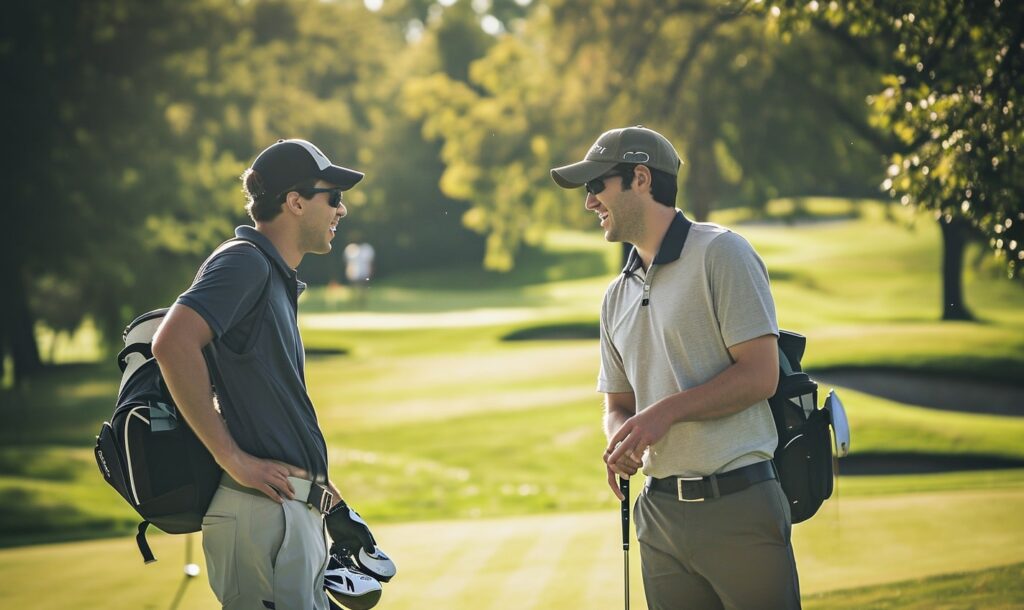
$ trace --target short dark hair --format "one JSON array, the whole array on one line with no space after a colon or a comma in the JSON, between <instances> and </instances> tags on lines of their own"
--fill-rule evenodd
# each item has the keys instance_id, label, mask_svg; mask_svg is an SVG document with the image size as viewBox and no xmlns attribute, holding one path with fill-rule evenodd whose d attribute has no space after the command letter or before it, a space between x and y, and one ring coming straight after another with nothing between
<instances>
[{"instance_id":1,"label":"short dark hair","mask_svg":"<svg viewBox=\"0 0 1024 610\"><path fill-rule=\"evenodd\" d=\"M652 178L651 193L654 200L659 203L668 207L675 207L678 189L677 177L661 170L654 169L646 165L651 174ZM623 175L623 190L630 190L634 175L636 164L628 163L619 163L611 171Z\"/></svg>"},{"instance_id":2,"label":"short dark hair","mask_svg":"<svg viewBox=\"0 0 1024 610\"><path fill-rule=\"evenodd\" d=\"M249 168L242 174L243 188L247 201L245 208L250 217L255 221L270 221L277 217L282 211L282 205L288 192L295 191L305 191L314 187L318 179L314 178L307 179L292 186L279 193L266 193L262 178L259 173Z\"/></svg>"}]
</instances>

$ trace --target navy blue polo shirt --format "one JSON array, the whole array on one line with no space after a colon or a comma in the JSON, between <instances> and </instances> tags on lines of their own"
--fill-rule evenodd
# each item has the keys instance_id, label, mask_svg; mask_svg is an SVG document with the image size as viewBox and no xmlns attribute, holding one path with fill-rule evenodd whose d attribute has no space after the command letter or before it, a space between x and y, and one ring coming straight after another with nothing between
<instances>
[{"instance_id":1,"label":"navy blue polo shirt","mask_svg":"<svg viewBox=\"0 0 1024 610\"><path fill-rule=\"evenodd\" d=\"M327 481L327 459L326 444L304 380L304 350L297 324L297 298L305 286L281 257L271 241L252 227L243 226L236 228L235 236L257 243L234 242L218 250L204 263L191 287L176 300L197 312L213 331L214 339L204 350L218 406L232 436L241 449L257 457L279 460L304 469L320 482Z\"/></svg>"}]
</instances>

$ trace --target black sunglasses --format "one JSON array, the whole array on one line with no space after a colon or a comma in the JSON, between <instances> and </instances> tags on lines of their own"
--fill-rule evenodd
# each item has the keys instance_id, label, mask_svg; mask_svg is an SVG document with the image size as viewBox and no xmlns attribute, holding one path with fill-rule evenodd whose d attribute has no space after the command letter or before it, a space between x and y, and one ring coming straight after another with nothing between
<instances>
[{"instance_id":1,"label":"black sunglasses","mask_svg":"<svg viewBox=\"0 0 1024 610\"><path fill-rule=\"evenodd\" d=\"M311 199L317 194L323 192L331 193L327 203L331 208L337 208L341 205L343 196L342 193L342 189L338 187L324 188L316 187L298 191L305 199Z\"/></svg>"},{"instance_id":2,"label":"black sunglasses","mask_svg":"<svg viewBox=\"0 0 1024 610\"><path fill-rule=\"evenodd\" d=\"M604 191L606 187L605 182L606 179L614 177L622 177L624 184L629 177L629 182L632 182L633 171L618 171L616 172L611 172L600 177L585 182L584 186L587 192L593 195L596 195Z\"/></svg>"}]
</instances>

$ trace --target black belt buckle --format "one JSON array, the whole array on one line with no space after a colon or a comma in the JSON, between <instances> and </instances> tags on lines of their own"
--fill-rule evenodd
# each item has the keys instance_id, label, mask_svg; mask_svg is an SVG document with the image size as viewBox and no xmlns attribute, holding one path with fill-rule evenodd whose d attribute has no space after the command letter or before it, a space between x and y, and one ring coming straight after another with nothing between
<instances>
[{"instance_id":1,"label":"black belt buckle","mask_svg":"<svg viewBox=\"0 0 1024 610\"><path fill-rule=\"evenodd\" d=\"M677 477L677 497L680 502L705 502L703 481L703 477ZM695 496L686 493L686 490L694 488L699 489L699 495ZM683 483L695 483L695 485L686 485Z\"/></svg>"},{"instance_id":2,"label":"black belt buckle","mask_svg":"<svg viewBox=\"0 0 1024 610\"><path fill-rule=\"evenodd\" d=\"M316 483L311 483L309 496L306 501L308 505L315 507L322 513L325 514L329 511L333 503L333 493L326 488Z\"/></svg>"}]
</instances>

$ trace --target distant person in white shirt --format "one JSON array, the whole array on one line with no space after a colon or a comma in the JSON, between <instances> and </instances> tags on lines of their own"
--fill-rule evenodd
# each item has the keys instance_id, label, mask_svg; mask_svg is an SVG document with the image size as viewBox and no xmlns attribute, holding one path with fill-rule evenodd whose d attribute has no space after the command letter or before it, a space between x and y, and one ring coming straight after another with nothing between
<instances>
[{"instance_id":1,"label":"distant person in white shirt","mask_svg":"<svg viewBox=\"0 0 1024 610\"><path fill-rule=\"evenodd\" d=\"M354 291L356 305L362 309L366 306L369 283L373 276L375 251L369 243L351 243L343 250L346 263L346 276Z\"/></svg>"}]
</instances>

